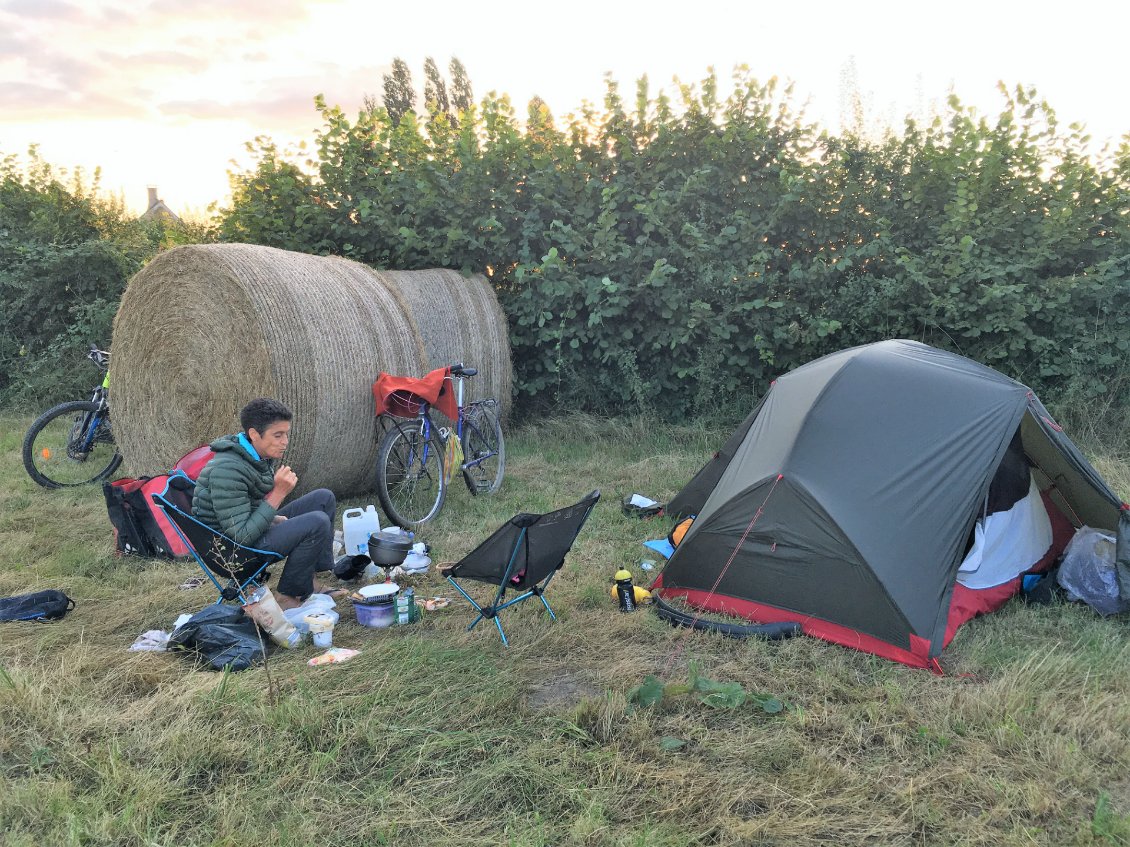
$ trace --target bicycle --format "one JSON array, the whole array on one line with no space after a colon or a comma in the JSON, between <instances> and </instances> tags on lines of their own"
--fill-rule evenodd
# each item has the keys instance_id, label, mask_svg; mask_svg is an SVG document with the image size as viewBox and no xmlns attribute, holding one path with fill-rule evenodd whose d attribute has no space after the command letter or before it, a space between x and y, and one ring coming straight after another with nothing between
<instances>
[{"instance_id":1,"label":"bicycle","mask_svg":"<svg viewBox=\"0 0 1130 847\"><path fill-rule=\"evenodd\" d=\"M93 389L90 400L68 401L47 410L32 423L23 441L22 454L25 469L34 482L50 490L93 483L110 477L121 463L122 458L115 444L111 427L108 391L110 353L92 345L87 357L106 372L102 383Z\"/></svg>"},{"instance_id":2,"label":"bicycle","mask_svg":"<svg viewBox=\"0 0 1130 847\"><path fill-rule=\"evenodd\" d=\"M429 413L431 405L424 397L407 390L396 391L397 409L416 416L405 421L406 416L384 413L380 416L391 423L380 443L377 465L377 492L381 505L389 519L405 528L422 525L436 517L443 505L453 467L448 468L449 456L457 456L460 448L463 457L459 464L465 484L473 495L492 494L501 486L505 468L505 445L495 399L483 399L464 406L464 380L476 375L478 370L461 364L451 365L446 376L454 384L457 413L454 432L436 427Z\"/></svg>"}]
</instances>

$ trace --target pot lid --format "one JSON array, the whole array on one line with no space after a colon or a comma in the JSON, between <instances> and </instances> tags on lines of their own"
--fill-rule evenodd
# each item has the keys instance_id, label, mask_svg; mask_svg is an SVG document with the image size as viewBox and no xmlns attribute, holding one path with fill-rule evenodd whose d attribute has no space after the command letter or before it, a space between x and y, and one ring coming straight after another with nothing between
<instances>
[{"instance_id":1,"label":"pot lid","mask_svg":"<svg viewBox=\"0 0 1130 847\"><path fill-rule=\"evenodd\" d=\"M379 583L365 586L360 588L357 593L367 598L377 598L390 596L396 594L399 590L398 584L389 582L390 583Z\"/></svg>"}]
</instances>

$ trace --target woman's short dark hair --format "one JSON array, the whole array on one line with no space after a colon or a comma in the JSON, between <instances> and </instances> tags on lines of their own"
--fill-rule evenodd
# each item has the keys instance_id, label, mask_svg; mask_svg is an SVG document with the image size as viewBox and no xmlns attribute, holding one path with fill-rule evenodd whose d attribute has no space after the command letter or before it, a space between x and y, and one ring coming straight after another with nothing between
<instances>
[{"instance_id":1,"label":"woman's short dark hair","mask_svg":"<svg viewBox=\"0 0 1130 847\"><path fill-rule=\"evenodd\" d=\"M258 398L249 402L240 412L240 424L245 432L255 429L258 433L262 434L275 422L292 420L293 414L286 406L276 400L268 398Z\"/></svg>"}]
</instances>

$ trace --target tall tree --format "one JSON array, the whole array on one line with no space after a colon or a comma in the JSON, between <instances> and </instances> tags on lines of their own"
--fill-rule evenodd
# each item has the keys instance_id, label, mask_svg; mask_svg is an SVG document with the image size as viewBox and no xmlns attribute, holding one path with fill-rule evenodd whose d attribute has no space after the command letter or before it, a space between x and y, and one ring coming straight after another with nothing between
<instances>
[{"instance_id":1,"label":"tall tree","mask_svg":"<svg viewBox=\"0 0 1130 847\"><path fill-rule=\"evenodd\" d=\"M383 75L384 98L384 105L394 125L399 125L400 121L404 114L415 110L416 95L412 85L411 74L407 64L401 58L396 57L393 62L392 74Z\"/></svg>"},{"instance_id":2,"label":"tall tree","mask_svg":"<svg viewBox=\"0 0 1130 847\"><path fill-rule=\"evenodd\" d=\"M471 84L464 66L458 58L454 57L450 60L449 69L451 84L451 100L456 114L471 108L474 99Z\"/></svg>"},{"instance_id":3,"label":"tall tree","mask_svg":"<svg viewBox=\"0 0 1130 847\"><path fill-rule=\"evenodd\" d=\"M547 103L539 96L535 95L528 101L526 130L530 137L543 139L555 131L554 118Z\"/></svg>"},{"instance_id":4,"label":"tall tree","mask_svg":"<svg viewBox=\"0 0 1130 847\"><path fill-rule=\"evenodd\" d=\"M434 115L452 113L446 83L440 73L433 57L427 57L424 65L425 81L424 95L425 105L429 112Z\"/></svg>"}]
</instances>

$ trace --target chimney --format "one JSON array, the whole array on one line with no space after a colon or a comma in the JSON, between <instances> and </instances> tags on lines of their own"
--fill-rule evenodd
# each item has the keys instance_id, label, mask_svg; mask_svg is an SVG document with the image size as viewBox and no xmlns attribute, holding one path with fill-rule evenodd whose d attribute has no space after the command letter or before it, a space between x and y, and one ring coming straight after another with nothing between
<instances>
[{"instance_id":1,"label":"chimney","mask_svg":"<svg viewBox=\"0 0 1130 847\"><path fill-rule=\"evenodd\" d=\"M157 193L157 187L152 185L148 187L148 208L151 209L157 205L159 201Z\"/></svg>"}]
</instances>

